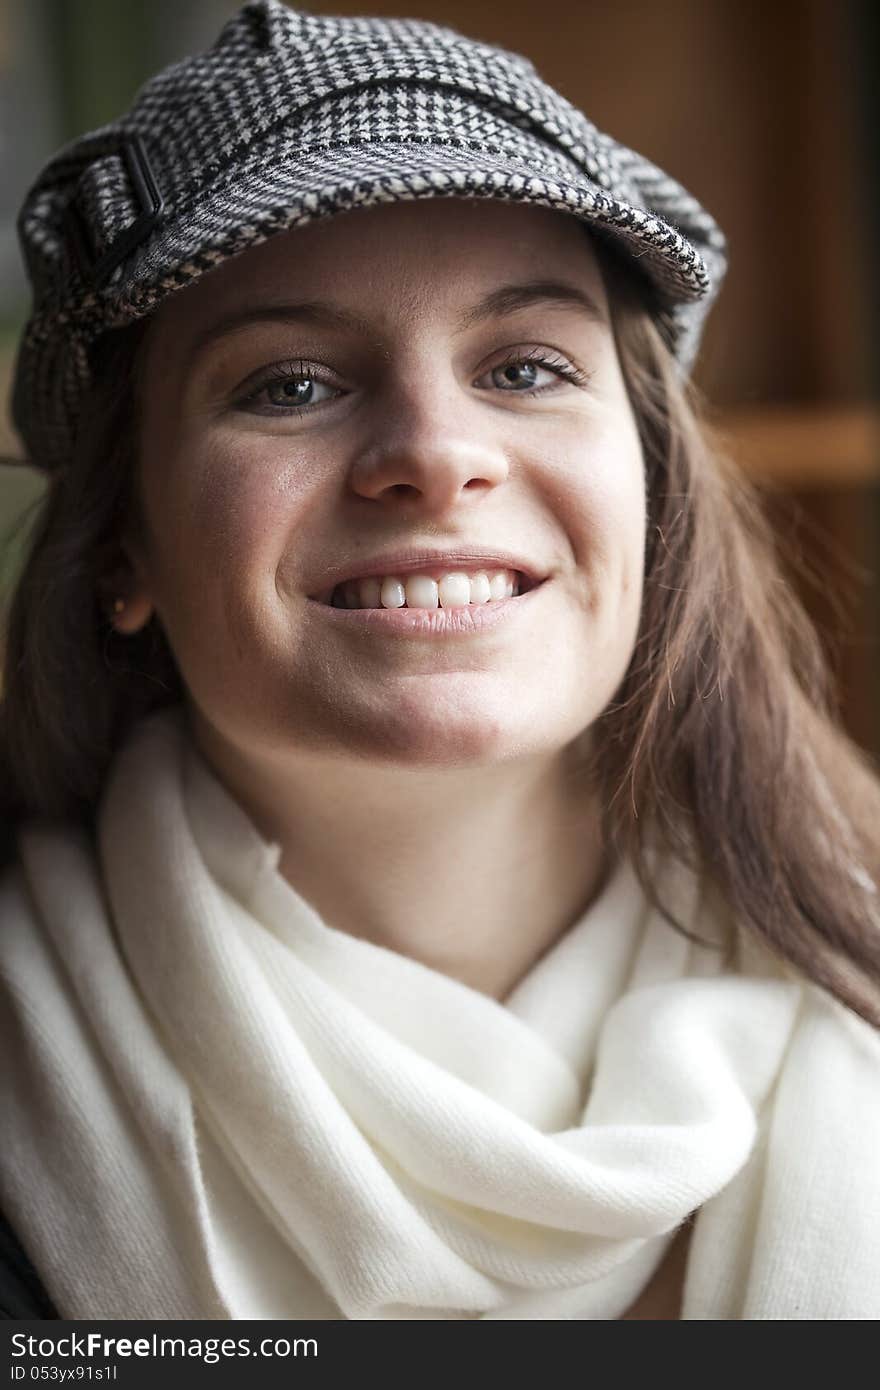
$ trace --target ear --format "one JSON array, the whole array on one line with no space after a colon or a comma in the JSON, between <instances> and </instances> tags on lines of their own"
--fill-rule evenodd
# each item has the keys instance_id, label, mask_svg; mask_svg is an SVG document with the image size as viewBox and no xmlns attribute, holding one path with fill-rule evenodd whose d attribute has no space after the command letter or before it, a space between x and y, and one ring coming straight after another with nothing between
<instances>
[{"instance_id":1,"label":"ear","mask_svg":"<svg viewBox=\"0 0 880 1390\"><path fill-rule=\"evenodd\" d=\"M99 602L104 615L116 632L125 635L133 635L145 627L156 609L148 587L142 576L142 567L132 556L133 548L124 540L117 543L105 560L97 586Z\"/></svg>"}]
</instances>

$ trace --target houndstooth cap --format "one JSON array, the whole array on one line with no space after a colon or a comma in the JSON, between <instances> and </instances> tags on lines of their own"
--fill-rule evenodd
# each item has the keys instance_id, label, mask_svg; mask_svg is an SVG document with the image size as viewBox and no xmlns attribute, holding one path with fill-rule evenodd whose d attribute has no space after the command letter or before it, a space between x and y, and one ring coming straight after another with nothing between
<instances>
[{"instance_id":1,"label":"houndstooth cap","mask_svg":"<svg viewBox=\"0 0 880 1390\"><path fill-rule=\"evenodd\" d=\"M69 144L52 159L29 191L19 218L19 234L33 290L33 310L22 335L13 386L12 414L34 465L52 471L69 458L90 373L90 351L103 333L147 314L164 298L224 261L282 230L357 207L428 197L490 198L538 204L570 213L629 255L649 284L655 315L685 375L693 366L704 319L726 270L725 238L710 215L677 183L646 159L599 131L579 110L541 80L530 60L435 24L403 19L330 17L292 10L278 0L252 0L229 21L211 49L160 72L142 88L126 116Z\"/></svg>"}]
</instances>

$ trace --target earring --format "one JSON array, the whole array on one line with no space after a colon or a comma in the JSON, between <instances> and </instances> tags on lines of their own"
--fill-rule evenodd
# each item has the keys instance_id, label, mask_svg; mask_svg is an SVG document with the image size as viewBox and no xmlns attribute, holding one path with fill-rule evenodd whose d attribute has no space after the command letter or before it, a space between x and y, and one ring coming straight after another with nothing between
<instances>
[{"instance_id":1,"label":"earring","mask_svg":"<svg viewBox=\"0 0 880 1390\"><path fill-rule=\"evenodd\" d=\"M126 606L124 598L118 597L114 600L113 609L114 614L119 614L123 612Z\"/></svg>"}]
</instances>

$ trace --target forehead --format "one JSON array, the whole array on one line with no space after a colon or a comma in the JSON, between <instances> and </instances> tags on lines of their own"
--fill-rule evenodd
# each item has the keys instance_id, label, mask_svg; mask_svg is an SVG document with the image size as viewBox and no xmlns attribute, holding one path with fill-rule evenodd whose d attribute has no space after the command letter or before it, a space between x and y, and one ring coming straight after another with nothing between
<instances>
[{"instance_id":1,"label":"forehead","mask_svg":"<svg viewBox=\"0 0 880 1390\"><path fill-rule=\"evenodd\" d=\"M156 327L198 330L222 313L299 298L329 298L377 320L391 314L418 318L459 310L495 284L560 279L582 289L604 310L608 303L594 244L586 226L573 216L542 207L497 200L425 199L354 210L273 235L269 240L230 259L166 301L158 310Z\"/></svg>"}]
</instances>

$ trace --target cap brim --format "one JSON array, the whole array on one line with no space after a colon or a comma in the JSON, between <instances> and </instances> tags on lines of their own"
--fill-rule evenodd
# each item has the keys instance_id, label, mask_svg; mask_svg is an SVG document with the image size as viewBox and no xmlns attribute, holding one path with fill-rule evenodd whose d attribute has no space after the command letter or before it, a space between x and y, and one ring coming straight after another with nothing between
<instances>
[{"instance_id":1,"label":"cap brim","mask_svg":"<svg viewBox=\"0 0 880 1390\"><path fill-rule=\"evenodd\" d=\"M628 253L667 303L691 303L705 297L712 286L708 269L696 246L665 221L618 199L587 178L566 180L534 173L535 167L506 155L462 148L389 143L314 151L307 154L281 148L226 184L220 181L184 207L171 210L171 216L117 270L100 297L112 300L121 320L142 315L169 294L217 265L279 232L352 209L432 197L486 198L533 204L562 211L602 230Z\"/></svg>"}]
</instances>

